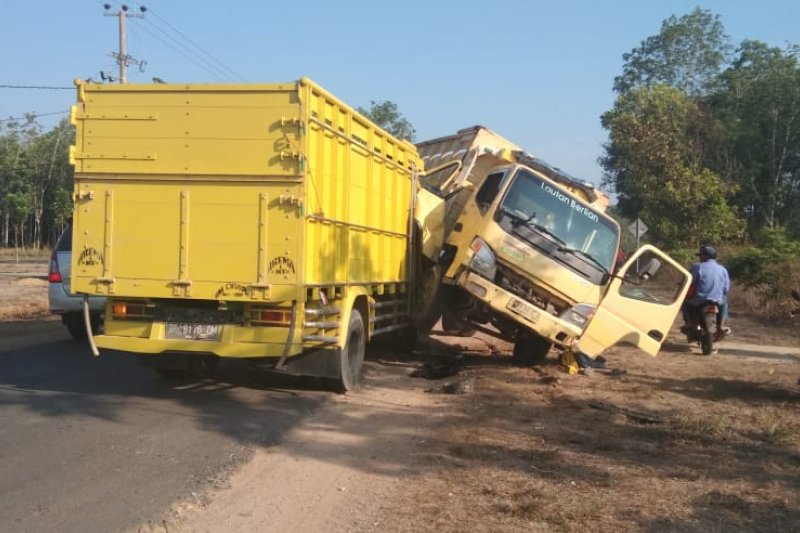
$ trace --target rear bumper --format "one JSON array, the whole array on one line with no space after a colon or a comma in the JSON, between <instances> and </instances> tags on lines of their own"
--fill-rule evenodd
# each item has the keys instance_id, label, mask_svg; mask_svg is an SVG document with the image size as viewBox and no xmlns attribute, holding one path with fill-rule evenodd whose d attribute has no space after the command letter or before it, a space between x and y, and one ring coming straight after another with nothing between
<instances>
[{"instance_id":1,"label":"rear bumper","mask_svg":"<svg viewBox=\"0 0 800 533\"><path fill-rule=\"evenodd\" d=\"M62 315L67 313L83 311L83 297L79 295L70 294L66 292L62 283L50 283L48 287L48 291L49 313ZM105 311L106 298L102 297L89 297L89 304L90 312L99 314Z\"/></svg>"},{"instance_id":2,"label":"rear bumper","mask_svg":"<svg viewBox=\"0 0 800 533\"><path fill-rule=\"evenodd\" d=\"M93 337L98 348L129 352L154 355L166 352L209 353L222 357L239 358L259 358L280 357L285 353L289 327L251 327L227 324L222 326L219 340L166 339L164 322L142 322L106 320L104 334ZM288 356L299 355L305 348L297 329L294 338L289 347Z\"/></svg>"},{"instance_id":3,"label":"rear bumper","mask_svg":"<svg viewBox=\"0 0 800 533\"><path fill-rule=\"evenodd\" d=\"M561 347L566 347L572 344L583 332L578 327L561 319L499 287L488 280L472 272L467 272L459 278L457 285L490 307L493 312L509 318Z\"/></svg>"}]
</instances>

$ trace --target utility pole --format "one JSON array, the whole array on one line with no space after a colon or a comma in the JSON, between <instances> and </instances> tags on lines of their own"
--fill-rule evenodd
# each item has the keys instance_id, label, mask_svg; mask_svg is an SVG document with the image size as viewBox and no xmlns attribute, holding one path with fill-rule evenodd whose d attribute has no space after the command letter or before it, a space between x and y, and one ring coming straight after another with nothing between
<instances>
[{"instance_id":1,"label":"utility pole","mask_svg":"<svg viewBox=\"0 0 800 533\"><path fill-rule=\"evenodd\" d=\"M114 16L119 18L119 52L112 52L108 55L116 59L119 66L119 83L127 83L127 67L132 64L143 68L145 62L134 58L127 54L126 35L126 17L144 18L144 14L148 9L144 6L139 6L140 13L130 13L128 5L122 4L118 12L115 13L110 11L112 6L107 3L104 4L105 16Z\"/></svg>"}]
</instances>

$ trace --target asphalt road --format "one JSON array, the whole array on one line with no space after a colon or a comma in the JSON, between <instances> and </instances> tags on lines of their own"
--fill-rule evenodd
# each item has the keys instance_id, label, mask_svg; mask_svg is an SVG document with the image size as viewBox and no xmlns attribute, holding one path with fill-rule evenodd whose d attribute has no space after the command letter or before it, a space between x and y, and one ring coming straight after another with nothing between
<instances>
[{"instance_id":1,"label":"asphalt road","mask_svg":"<svg viewBox=\"0 0 800 533\"><path fill-rule=\"evenodd\" d=\"M223 484L229 470L249 459L258 447L268 447L280 442L284 434L324 403L330 394L310 387L310 383L277 376L239 361L223 361L214 380L168 382L150 369L138 366L134 356L109 353L93 359L86 345L72 341L58 320L0 323L0 531L57 531L104 532L126 530L158 520L172 503L200 492L210 484Z\"/></svg>"}]
</instances>

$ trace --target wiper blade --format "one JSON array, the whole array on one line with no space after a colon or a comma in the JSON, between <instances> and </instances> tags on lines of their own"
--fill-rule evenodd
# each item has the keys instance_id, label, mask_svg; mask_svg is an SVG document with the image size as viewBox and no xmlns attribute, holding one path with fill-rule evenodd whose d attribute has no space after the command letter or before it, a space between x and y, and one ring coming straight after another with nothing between
<instances>
[{"instance_id":1,"label":"wiper blade","mask_svg":"<svg viewBox=\"0 0 800 533\"><path fill-rule=\"evenodd\" d=\"M500 211L505 215L509 216L512 220L512 224L516 226L522 224L529 225L532 220L536 217L536 212L532 213L529 217L523 217L516 213L504 207L500 207Z\"/></svg>"},{"instance_id":2,"label":"wiper blade","mask_svg":"<svg viewBox=\"0 0 800 533\"><path fill-rule=\"evenodd\" d=\"M577 255L585 259L597 266L604 272L608 274L609 272L606 267L590 254L586 253L579 249L567 246L563 246L558 249L559 251L564 252L570 253L574 255Z\"/></svg>"},{"instance_id":3,"label":"wiper blade","mask_svg":"<svg viewBox=\"0 0 800 533\"><path fill-rule=\"evenodd\" d=\"M500 211L512 219L512 225L516 226L523 225L533 228L545 235L562 246L567 246L565 241L564 241L550 230L546 227L540 224L533 222L537 215L537 213L532 213L529 217L525 218L501 206Z\"/></svg>"},{"instance_id":4,"label":"wiper blade","mask_svg":"<svg viewBox=\"0 0 800 533\"><path fill-rule=\"evenodd\" d=\"M566 246L566 242L564 241L550 230L544 226L540 224L534 223L529 223L528 225L534 228L540 232L545 234L553 240L560 244L562 246L559 249L564 246Z\"/></svg>"}]
</instances>

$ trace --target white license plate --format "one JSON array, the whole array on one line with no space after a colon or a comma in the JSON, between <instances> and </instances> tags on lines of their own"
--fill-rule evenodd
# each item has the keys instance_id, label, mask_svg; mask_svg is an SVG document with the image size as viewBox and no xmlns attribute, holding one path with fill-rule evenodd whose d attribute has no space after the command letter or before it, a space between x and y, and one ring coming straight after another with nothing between
<instances>
[{"instance_id":1,"label":"white license plate","mask_svg":"<svg viewBox=\"0 0 800 533\"><path fill-rule=\"evenodd\" d=\"M535 307L521 300L513 298L507 303L507 308L516 313L522 316L531 322L535 322L539 319L540 313Z\"/></svg>"},{"instance_id":2,"label":"white license plate","mask_svg":"<svg viewBox=\"0 0 800 533\"><path fill-rule=\"evenodd\" d=\"M203 340L216 341L220 339L221 331L221 326L217 324L173 323L166 323L166 339L173 339L196 340Z\"/></svg>"}]
</instances>

